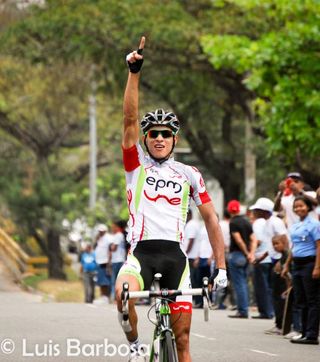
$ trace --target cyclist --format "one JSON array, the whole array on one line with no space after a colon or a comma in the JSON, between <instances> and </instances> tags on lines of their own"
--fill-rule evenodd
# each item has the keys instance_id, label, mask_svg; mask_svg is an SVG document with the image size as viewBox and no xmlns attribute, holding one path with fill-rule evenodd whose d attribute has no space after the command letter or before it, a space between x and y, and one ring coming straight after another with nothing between
<instances>
[{"instance_id":1,"label":"cyclist","mask_svg":"<svg viewBox=\"0 0 320 362\"><path fill-rule=\"evenodd\" d=\"M180 127L179 122L175 114L160 109L146 114L141 121L141 127L143 134L143 142L148 154L145 154L139 144L138 93L140 71L143 61L142 51L146 40L142 36L138 51L131 52L126 58L129 69L128 78L124 96L124 124L122 145L124 165L126 176L128 206L130 216L128 238L131 244L126 262L120 270L116 284L116 295L120 324L122 320L121 290L124 282L128 282L131 291L149 289L155 273L162 273L160 287L169 289L190 288L190 275L187 257L180 247L184 237L184 229L190 196L195 202L205 223L214 254L217 268L210 282L214 281L217 289L226 287L227 282L223 238L213 204L207 192L200 172L195 168L175 161L171 156L178 139L177 134ZM171 303L171 319L176 340L179 362L191 361L189 350L189 336L191 321L192 297L176 297L175 303ZM134 306L134 301L130 300L129 307L129 326L123 328L132 350L130 361L144 361L145 359L139 356L139 343L137 329L137 316Z\"/></svg>"}]
</instances>

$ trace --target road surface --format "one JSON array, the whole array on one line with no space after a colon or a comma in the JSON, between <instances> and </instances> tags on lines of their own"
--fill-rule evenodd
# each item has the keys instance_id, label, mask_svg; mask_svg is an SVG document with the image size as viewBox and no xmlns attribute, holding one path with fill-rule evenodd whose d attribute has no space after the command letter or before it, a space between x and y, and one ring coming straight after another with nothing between
<instances>
[{"instance_id":1,"label":"road surface","mask_svg":"<svg viewBox=\"0 0 320 362\"><path fill-rule=\"evenodd\" d=\"M42 302L40 296L21 291L18 287L8 281L8 276L1 273L0 278L0 361L57 361L61 362L102 361L118 362L126 361L128 350L123 338L118 322L116 309L114 305L95 306L83 304ZM211 311L209 322L204 322L202 310L194 310L191 338L191 347L193 362L286 362L315 362L320 360L320 346L293 345L281 336L264 335L263 330L272 327L272 321L251 319L245 320L231 319L226 316L231 313L227 311ZM152 327L146 316L149 308L145 306L137 306L140 322L140 340L148 346L152 332Z\"/></svg>"}]
</instances>

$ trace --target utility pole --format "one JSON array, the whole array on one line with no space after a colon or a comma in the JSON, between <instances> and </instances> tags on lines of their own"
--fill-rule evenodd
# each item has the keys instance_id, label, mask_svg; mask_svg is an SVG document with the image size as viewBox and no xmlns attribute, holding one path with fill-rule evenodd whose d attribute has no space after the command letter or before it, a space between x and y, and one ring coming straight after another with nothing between
<instances>
[{"instance_id":1,"label":"utility pole","mask_svg":"<svg viewBox=\"0 0 320 362\"><path fill-rule=\"evenodd\" d=\"M97 172L97 142L96 119L96 89L95 72L95 68L93 64L91 71L91 93L89 96L89 106L90 140L90 164L89 187L90 192L89 205L89 209L92 210L95 208L97 195L97 188L96 184Z\"/></svg>"},{"instance_id":2,"label":"utility pole","mask_svg":"<svg viewBox=\"0 0 320 362\"><path fill-rule=\"evenodd\" d=\"M252 137L252 130L250 120L246 117L245 126L245 148L244 155L245 163L244 161L245 171L245 203L249 203L253 201L256 195L256 157L253 152Z\"/></svg>"}]
</instances>

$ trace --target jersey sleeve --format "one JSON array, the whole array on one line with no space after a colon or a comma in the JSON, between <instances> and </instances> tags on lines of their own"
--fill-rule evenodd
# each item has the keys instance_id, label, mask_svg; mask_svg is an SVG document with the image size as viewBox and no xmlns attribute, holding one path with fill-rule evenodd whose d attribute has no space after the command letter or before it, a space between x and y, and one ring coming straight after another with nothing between
<instances>
[{"instance_id":1,"label":"jersey sleeve","mask_svg":"<svg viewBox=\"0 0 320 362\"><path fill-rule=\"evenodd\" d=\"M132 172L142 164L142 158L145 156L141 147L138 143L127 149L122 146L123 160L124 167L126 172Z\"/></svg>"},{"instance_id":2,"label":"jersey sleeve","mask_svg":"<svg viewBox=\"0 0 320 362\"><path fill-rule=\"evenodd\" d=\"M191 186L190 188L191 196L195 202L196 206L200 206L206 203L211 202L211 199L206 189L204 181L202 176L200 172L197 168L188 166L190 167L189 168L191 179Z\"/></svg>"},{"instance_id":3,"label":"jersey sleeve","mask_svg":"<svg viewBox=\"0 0 320 362\"><path fill-rule=\"evenodd\" d=\"M137 146L135 145L131 147L126 149L122 146L123 158L123 162L125 170L125 171L130 172L134 170L138 167L140 166L139 156L137 148Z\"/></svg>"}]
</instances>

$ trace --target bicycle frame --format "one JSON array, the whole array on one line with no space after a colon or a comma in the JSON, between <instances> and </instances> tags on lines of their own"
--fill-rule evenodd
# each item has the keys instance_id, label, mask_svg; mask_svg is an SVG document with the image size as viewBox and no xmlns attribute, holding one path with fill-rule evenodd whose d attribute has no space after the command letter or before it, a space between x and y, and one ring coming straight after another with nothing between
<instances>
[{"instance_id":1,"label":"bicycle frame","mask_svg":"<svg viewBox=\"0 0 320 362\"><path fill-rule=\"evenodd\" d=\"M156 320L152 344L151 352L149 362L172 362L178 362L178 358L174 334L171 327L171 323L170 319L171 311L167 299L161 298L156 298L155 307ZM159 283L161 278L161 274L157 273L154 277L154 290L160 292L160 287ZM165 351L164 344L167 344L167 351ZM169 349L168 344L170 344L170 352Z\"/></svg>"}]
</instances>

